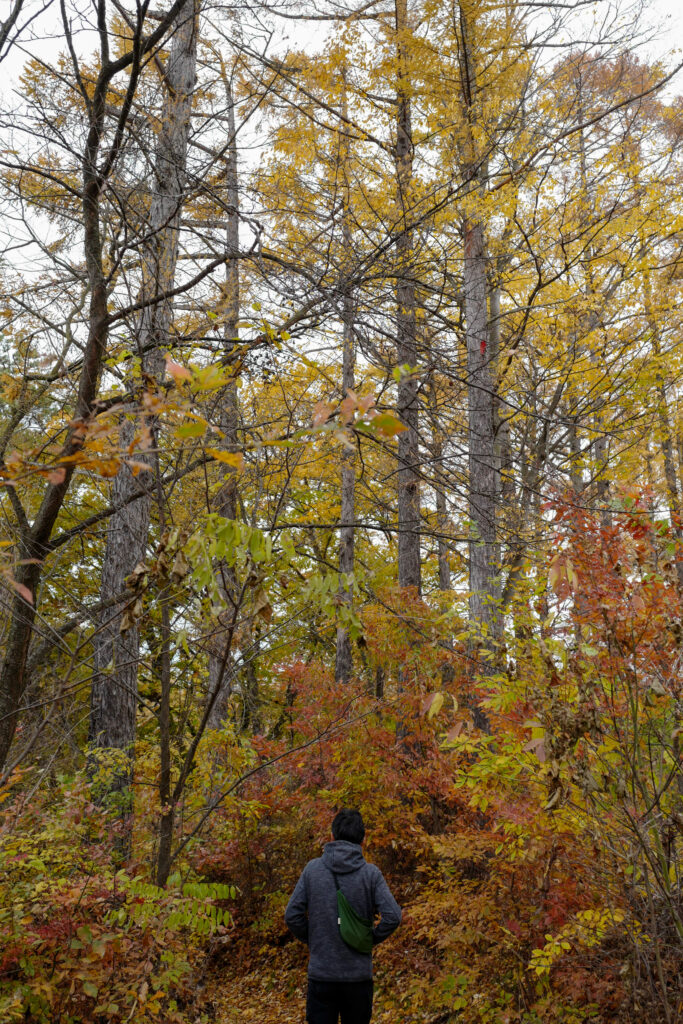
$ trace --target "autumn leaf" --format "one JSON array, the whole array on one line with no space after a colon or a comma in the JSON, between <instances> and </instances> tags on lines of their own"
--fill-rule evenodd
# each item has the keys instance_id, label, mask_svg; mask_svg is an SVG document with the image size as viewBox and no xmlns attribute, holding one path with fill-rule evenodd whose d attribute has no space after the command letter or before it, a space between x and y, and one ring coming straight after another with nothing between
<instances>
[{"instance_id":1,"label":"autumn leaf","mask_svg":"<svg viewBox=\"0 0 683 1024\"><path fill-rule=\"evenodd\" d=\"M312 424L315 429L324 425L330 417L335 408L331 405L323 402L319 402L314 405L312 416Z\"/></svg>"},{"instance_id":2,"label":"autumn leaf","mask_svg":"<svg viewBox=\"0 0 683 1024\"><path fill-rule=\"evenodd\" d=\"M192 373L185 367L172 360L171 356L166 356L166 373L176 381L192 379Z\"/></svg>"},{"instance_id":3,"label":"autumn leaf","mask_svg":"<svg viewBox=\"0 0 683 1024\"><path fill-rule=\"evenodd\" d=\"M34 600L32 592L28 587L12 578L11 576L7 576L8 580L10 584L19 595L28 603L33 604Z\"/></svg>"},{"instance_id":4,"label":"autumn leaf","mask_svg":"<svg viewBox=\"0 0 683 1024\"><path fill-rule=\"evenodd\" d=\"M95 460L89 464L89 468L91 468L99 475L105 478L111 478L117 475L121 465L118 459L104 459L102 460Z\"/></svg>"},{"instance_id":5,"label":"autumn leaf","mask_svg":"<svg viewBox=\"0 0 683 1024\"><path fill-rule=\"evenodd\" d=\"M219 449L207 449L206 454L218 461L230 466L238 472L242 472L244 468L244 458L242 452L230 452Z\"/></svg>"},{"instance_id":6,"label":"autumn leaf","mask_svg":"<svg viewBox=\"0 0 683 1024\"><path fill-rule=\"evenodd\" d=\"M574 592L578 587L578 578L572 562L568 557L565 561L565 570L568 582Z\"/></svg>"},{"instance_id":7,"label":"autumn leaf","mask_svg":"<svg viewBox=\"0 0 683 1024\"><path fill-rule=\"evenodd\" d=\"M540 737L532 738L522 749L526 752L535 754L540 763L546 762L545 741L544 735Z\"/></svg>"},{"instance_id":8,"label":"autumn leaf","mask_svg":"<svg viewBox=\"0 0 683 1024\"><path fill-rule=\"evenodd\" d=\"M436 692L428 695L422 702L422 713L426 715L429 721L436 716L442 707L444 702L444 694L441 692Z\"/></svg>"},{"instance_id":9,"label":"autumn leaf","mask_svg":"<svg viewBox=\"0 0 683 1024\"><path fill-rule=\"evenodd\" d=\"M404 431L408 430L408 427L404 424L395 415L388 413L381 413L372 418L371 424L371 429L383 438L389 439Z\"/></svg>"},{"instance_id":10,"label":"autumn leaf","mask_svg":"<svg viewBox=\"0 0 683 1024\"><path fill-rule=\"evenodd\" d=\"M550 565L548 576L549 583L554 592L559 596L558 592L561 588L560 584L563 578L563 572L564 568L562 563L558 557L553 559Z\"/></svg>"},{"instance_id":11,"label":"autumn leaf","mask_svg":"<svg viewBox=\"0 0 683 1024\"><path fill-rule=\"evenodd\" d=\"M453 743L459 736L466 724L464 720L460 720L446 733L445 738L446 742Z\"/></svg>"},{"instance_id":12,"label":"autumn leaf","mask_svg":"<svg viewBox=\"0 0 683 1024\"><path fill-rule=\"evenodd\" d=\"M254 605L254 614L259 616L268 624L271 622L273 611L267 592L261 587L255 596Z\"/></svg>"},{"instance_id":13,"label":"autumn leaf","mask_svg":"<svg viewBox=\"0 0 683 1024\"><path fill-rule=\"evenodd\" d=\"M358 404L356 396L350 391L340 404L340 416L342 423L347 424L351 422Z\"/></svg>"},{"instance_id":14,"label":"autumn leaf","mask_svg":"<svg viewBox=\"0 0 683 1024\"><path fill-rule=\"evenodd\" d=\"M175 434L178 438L183 439L198 438L204 435L207 429L208 424L204 421L198 421L183 424L175 429Z\"/></svg>"}]
</instances>

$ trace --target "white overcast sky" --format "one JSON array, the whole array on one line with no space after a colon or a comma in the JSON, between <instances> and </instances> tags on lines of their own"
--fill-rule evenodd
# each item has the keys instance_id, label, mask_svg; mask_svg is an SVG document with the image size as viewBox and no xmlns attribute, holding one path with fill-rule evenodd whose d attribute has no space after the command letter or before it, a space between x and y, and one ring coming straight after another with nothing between
<instances>
[{"instance_id":1,"label":"white overcast sky","mask_svg":"<svg viewBox=\"0 0 683 1024\"><path fill-rule=\"evenodd\" d=\"M676 50L679 55L678 60L683 59L683 0L650 0L652 15L651 20L661 29L662 37L657 47L658 52L671 53ZM679 85L676 91L683 92L683 85Z\"/></svg>"},{"instance_id":2,"label":"white overcast sky","mask_svg":"<svg viewBox=\"0 0 683 1024\"><path fill-rule=\"evenodd\" d=\"M646 18L662 35L655 49L661 54L678 49L683 53L683 0L645 0L650 13ZM42 19L35 24L39 36L45 33L53 37L49 43L45 40L43 46L29 43L27 48L42 50L43 57L46 46L57 51L62 49L63 41L55 37L55 31L59 31L61 21L58 4L53 3ZM16 52L8 55L9 59L3 62L3 78L7 75L9 69L6 65L12 65L12 72L21 62L21 55ZM301 27L292 30L292 22L275 18L274 22L282 26L283 34L290 37L300 34ZM5 17L11 0L0 0L0 21ZM320 24L313 25L315 35L320 36ZM159 8L163 8L164 4L158 3ZM67 0L67 10L71 7ZM600 8L596 0L596 9ZM44 27L44 33L39 30Z\"/></svg>"},{"instance_id":3,"label":"white overcast sky","mask_svg":"<svg viewBox=\"0 0 683 1024\"><path fill-rule=\"evenodd\" d=\"M41 19L34 22L34 38L21 40L24 45L12 49L2 61L0 77L0 110L10 111L14 105L12 95L21 69L29 53L51 62L65 47L61 32L61 20L58 3L53 2ZM665 57L670 66L683 61L683 0L646 0L647 9L644 20L658 36L647 48L647 56L651 59ZM320 23L308 22L308 27L275 17L276 34L271 41L271 53L295 45L306 45L304 39L308 36L315 50L325 36L320 30ZM683 94L683 69L670 85L668 92ZM0 21L7 16L10 0L0 0ZM79 37L77 44L79 51L84 52L88 49L87 34ZM162 9L166 4L162 1L157 6ZM600 4L596 1L595 10L599 10ZM67 9L71 9L71 3L67 0ZM278 39L277 28L282 28ZM624 0L627 5L633 0Z\"/></svg>"},{"instance_id":4,"label":"white overcast sky","mask_svg":"<svg viewBox=\"0 0 683 1024\"><path fill-rule=\"evenodd\" d=\"M659 19L661 17L662 24L670 29L670 34L669 41L672 46L683 47L683 3L679 0L654 0L653 5L654 11Z\"/></svg>"}]
</instances>

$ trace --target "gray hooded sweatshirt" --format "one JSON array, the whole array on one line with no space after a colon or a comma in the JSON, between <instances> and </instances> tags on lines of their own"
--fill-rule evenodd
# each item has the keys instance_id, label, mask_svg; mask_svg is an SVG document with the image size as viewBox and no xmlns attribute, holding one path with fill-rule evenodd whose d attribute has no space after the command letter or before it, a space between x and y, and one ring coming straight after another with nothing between
<instances>
[{"instance_id":1,"label":"gray hooded sweatshirt","mask_svg":"<svg viewBox=\"0 0 683 1024\"><path fill-rule=\"evenodd\" d=\"M337 890L332 872L337 875L340 888L355 911L368 920L373 920L379 913L380 921L373 929L373 944L381 942L397 928L401 920L401 912L379 869L365 861L360 845L340 840L325 844L322 857L309 861L299 879L285 912L285 921L295 936L309 945L308 977L321 981L364 981L372 978L372 953L360 953L346 944L341 937L338 923Z\"/></svg>"}]
</instances>

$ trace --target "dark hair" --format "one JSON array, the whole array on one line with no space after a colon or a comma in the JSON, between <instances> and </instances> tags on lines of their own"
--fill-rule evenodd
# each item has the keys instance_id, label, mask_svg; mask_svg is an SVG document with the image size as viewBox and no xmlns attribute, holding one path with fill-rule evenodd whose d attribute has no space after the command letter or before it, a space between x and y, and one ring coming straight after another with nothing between
<instances>
[{"instance_id":1,"label":"dark hair","mask_svg":"<svg viewBox=\"0 0 683 1024\"><path fill-rule=\"evenodd\" d=\"M336 815L332 823L332 833L335 840L343 840L360 845L363 841L365 836L365 828L361 814L358 810L345 808L339 811Z\"/></svg>"}]
</instances>

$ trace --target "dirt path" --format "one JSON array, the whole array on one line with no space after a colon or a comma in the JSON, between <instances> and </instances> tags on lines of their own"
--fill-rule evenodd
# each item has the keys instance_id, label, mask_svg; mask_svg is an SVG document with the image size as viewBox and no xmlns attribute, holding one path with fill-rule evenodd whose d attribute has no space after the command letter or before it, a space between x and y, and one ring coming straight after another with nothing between
<instances>
[{"instance_id":1,"label":"dirt path","mask_svg":"<svg viewBox=\"0 0 683 1024\"><path fill-rule=\"evenodd\" d=\"M262 1024L305 1024L306 964L305 951L292 943L282 948L263 946L255 961L239 963L239 955L231 956L228 952L211 972L210 995L214 1008L216 1024L241 1024L253 1021ZM375 998L373 1024L423 1024L427 1021L433 1021L433 1013L425 1015L414 1007L409 1011L396 1000L395 995L404 989L407 978L399 979L393 974L389 975L381 963L376 966Z\"/></svg>"}]
</instances>

